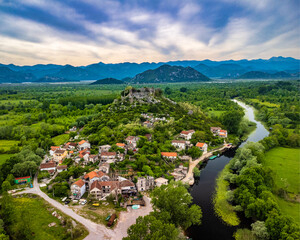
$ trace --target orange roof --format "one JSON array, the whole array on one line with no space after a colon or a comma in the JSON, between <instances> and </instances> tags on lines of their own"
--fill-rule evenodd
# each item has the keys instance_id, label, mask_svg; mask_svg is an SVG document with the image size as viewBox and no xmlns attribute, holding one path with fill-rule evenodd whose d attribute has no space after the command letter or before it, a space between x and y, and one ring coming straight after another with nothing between
<instances>
[{"instance_id":1,"label":"orange roof","mask_svg":"<svg viewBox=\"0 0 300 240\"><path fill-rule=\"evenodd\" d=\"M161 152L161 155L167 157L177 157L177 153L175 152Z\"/></svg>"},{"instance_id":2,"label":"orange roof","mask_svg":"<svg viewBox=\"0 0 300 240\"><path fill-rule=\"evenodd\" d=\"M115 144L119 147L124 147L126 145L123 143L117 143Z\"/></svg>"},{"instance_id":3,"label":"orange roof","mask_svg":"<svg viewBox=\"0 0 300 240\"><path fill-rule=\"evenodd\" d=\"M85 179L90 178L88 179L93 179L94 177L98 177L98 176L97 172L93 171L89 173L84 176Z\"/></svg>"},{"instance_id":4,"label":"orange roof","mask_svg":"<svg viewBox=\"0 0 300 240\"><path fill-rule=\"evenodd\" d=\"M80 187L80 188L85 184L82 179L80 179L74 183L76 185Z\"/></svg>"},{"instance_id":5,"label":"orange roof","mask_svg":"<svg viewBox=\"0 0 300 240\"><path fill-rule=\"evenodd\" d=\"M85 140L81 140L78 144L80 145L86 142Z\"/></svg>"},{"instance_id":6,"label":"orange roof","mask_svg":"<svg viewBox=\"0 0 300 240\"><path fill-rule=\"evenodd\" d=\"M226 130L221 130L218 132L226 133L228 131Z\"/></svg>"},{"instance_id":7,"label":"orange roof","mask_svg":"<svg viewBox=\"0 0 300 240\"><path fill-rule=\"evenodd\" d=\"M200 143L199 141L196 145L196 147L201 147L202 148L203 147L205 143Z\"/></svg>"},{"instance_id":8,"label":"orange roof","mask_svg":"<svg viewBox=\"0 0 300 240\"><path fill-rule=\"evenodd\" d=\"M190 133L194 133L196 131L192 130L187 130L189 131L182 131L181 134L188 135Z\"/></svg>"},{"instance_id":9,"label":"orange roof","mask_svg":"<svg viewBox=\"0 0 300 240\"><path fill-rule=\"evenodd\" d=\"M54 150L52 151L59 149L61 147L57 146L51 146L51 150Z\"/></svg>"},{"instance_id":10,"label":"orange roof","mask_svg":"<svg viewBox=\"0 0 300 240\"><path fill-rule=\"evenodd\" d=\"M224 132L220 132L219 135L226 135L226 133Z\"/></svg>"},{"instance_id":11,"label":"orange roof","mask_svg":"<svg viewBox=\"0 0 300 240\"><path fill-rule=\"evenodd\" d=\"M73 151L68 152L71 154L72 154L75 152Z\"/></svg>"}]
</instances>

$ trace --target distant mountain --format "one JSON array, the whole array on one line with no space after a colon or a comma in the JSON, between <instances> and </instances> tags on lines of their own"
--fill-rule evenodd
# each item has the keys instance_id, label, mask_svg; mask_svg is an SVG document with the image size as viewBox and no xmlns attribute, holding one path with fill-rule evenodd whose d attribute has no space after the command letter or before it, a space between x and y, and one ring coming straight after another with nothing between
<instances>
[{"instance_id":1,"label":"distant mountain","mask_svg":"<svg viewBox=\"0 0 300 240\"><path fill-rule=\"evenodd\" d=\"M104 78L106 79L101 79L94 82L89 85L93 85L108 84L126 84L122 81L114 78Z\"/></svg>"},{"instance_id":2,"label":"distant mountain","mask_svg":"<svg viewBox=\"0 0 300 240\"><path fill-rule=\"evenodd\" d=\"M294 76L290 74L283 71L277 72L273 74L259 71L250 71L240 76L239 79L268 79L285 78L291 78Z\"/></svg>"},{"instance_id":3,"label":"distant mountain","mask_svg":"<svg viewBox=\"0 0 300 240\"><path fill-rule=\"evenodd\" d=\"M36 80L34 76L32 74L28 73L17 72L10 69L10 68L2 66L0 66L0 83L14 83L27 82L31 82L35 80Z\"/></svg>"},{"instance_id":4,"label":"distant mountain","mask_svg":"<svg viewBox=\"0 0 300 240\"><path fill-rule=\"evenodd\" d=\"M164 65L152 70L148 70L142 73L138 74L133 78L129 81L132 83L159 83L190 82L195 82L210 81L210 79L201 73L194 69L190 67L172 66L168 65Z\"/></svg>"},{"instance_id":5,"label":"distant mountain","mask_svg":"<svg viewBox=\"0 0 300 240\"><path fill-rule=\"evenodd\" d=\"M226 63L214 66L208 66L202 63L198 65L193 68L209 77L220 78L233 78L237 77L242 74L248 71L243 67L237 64L230 63Z\"/></svg>"},{"instance_id":6,"label":"distant mountain","mask_svg":"<svg viewBox=\"0 0 300 240\"><path fill-rule=\"evenodd\" d=\"M125 79L132 78L138 74L148 70L153 70L166 64L172 66L191 67L205 75L211 78L228 78L235 79L248 72L257 71L272 74L283 71L294 76L300 73L300 60L288 57L273 57L266 60L262 59L246 60L247 59L239 60L213 61L209 60L198 61L194 60L175 61L152 63L147 62L139 63L130 63L128 62L112 64L106 64L101 62L85 66L76 67L69 65L39 64L32 66L19 66L12 64L6 65L0 64L1 67L5 67L15 72L21 73L21 75L9 78L9 82L28 81L29 78L40 79L44 77L47 79L51 78L77 80L94 80L108 78ZM6 74L0 72L1 75ZM5 81L8 81L6 77ZM26 78L23 81L22 78Z\"/></svg>"}]
</instances>

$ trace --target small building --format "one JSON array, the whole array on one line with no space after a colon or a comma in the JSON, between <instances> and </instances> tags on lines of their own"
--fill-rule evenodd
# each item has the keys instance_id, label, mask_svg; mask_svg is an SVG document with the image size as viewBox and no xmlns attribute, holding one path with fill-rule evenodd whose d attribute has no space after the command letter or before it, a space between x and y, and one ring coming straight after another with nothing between
<instances>
[{"instance_id":1,"label":"small building","mask_svg":"<svg viewBox=\"0 0 300 240\"><path fill-rule=\"evenodd\" d=\"M88 161L94 163L95 163L99 160L98 155L89 155L89 157Z\"/></svg>"},{"instance_id":2,"label":"small building","mask_svg":"<svg viewBox=\"0 0 300 240\"><path fill-rule=\"evenodd\" d=\"M65 148L70 150L74 150L76 148L77 144L78 143L73 142L69 142L65 144Z\"/></svg>"},{"instance_id":3,"label":"small building","mask_svg":"<svg viewBox=\"0 0 300 240\"><path fill-rule=\"evenodd\" d=\"M160 177L161 178L158 178L154 180L156 188L157 187L159 187L163 185L168 185L168 180L164 178Z\"/></svg>"},{"instance_id":4,"label":"small building","mask_svg":"<svg viewBox=\"0 0 300 240\"><path fill-rule=\"evenodd\" d=\"M196 145L196 147L197 147L204 152L207 152L208 145L205 143L198 142Z\"/></svg>"},{"instance_id":5,"label":"small building","mask_svg":"<svg viewBox=\"0 0 300 240\"><path fill-rule=\"evenodd\" d=\"M61 148L58 146L52 146L51 145L50 150L49 152L52 157L54 153L54 152L59 149Z\"/></svg>"},{"instance_id":6,"label":"small building","mask_svg":"<svg viewBox=\"0 0 300 240\"><path fill-rule=\"evenodd\" d=\"M186 155L182 156L179 156L179 159L182 161L190 161L191 159L191 157Z\"/></svg>"},{"instance_id":7,"label":"small building","mask_svg":"<svg viewBox=\"0 0 300 240\"><path fill-rule=\"evenodd\" d=\"M99 166L99 171L101 171L107 174L109 173L110 168L110 164L108 163L100 163Z\"/></svg>"},{"instance_id":8,"label":"small building","mask_svg":"<svg viewBox=\"0 0 300 240\"><path fill-rule=\"evenodd\" d=\"M43 171L55 171L56 169L56 163L52 161L51 162L45 163L40 164L40 170Z\"/></svg>"},{"instance_id":9,"label":"small building","mask_svg":"<svg viewBox=\"0 0 300 240\"><path fill-rule=\"evenodd\" d=\"M138 177L136 185L137 186L137 190L140 192L141 191L146 191L154 188L155 184L154 183L154 177L150 176L146 176L148 177Z\"/></svg>"},{"instance_id":10,"label":"small building","mask_svg":"<svg viewBox=\"0 0 300 240\"><path fill-rule=\"evenodd\" d=\"M80 151L86 149L90 149L91 147L90 143L89 142L85 140L81 140L78 144L78 148Z\"/></svg>"},{"instance_id":11,"label":"small building","mask_svg":"<svg viewBox=\"0 0 300 240\"><path fill-rule=\"evenodd\" d=\"M29 176L25 176L27 177L21 177L15 178L14 183L17 184L21 184L30 183L31 181L31 177Z\"/></svg>"},{"instance_id":12,"label":"small building","mask_svg":"<svg viewBox=\"0 0 300 240\"><path fill-rule=\"evenodd\" d=\"M180 149L185 150L186 148L186 141L182 140L172 140L172 145L177 148Z\"/></svg>"},{"instance_id":13,"label":"small building","mask_svg":"<svg viewBox=\"0 0 300 240\"><path fill-rule=\"evenodd\" d=\"M116 152L101 152L100 156L101 160L101 161L110 163L114 163L116 160L116 156L117 156Z\"/></svg>"},{"instance_id":14,"label":"small building","mask_svg":"<svg viewBox=\"0 0 300 240\"><path fill-rule=\"evenodd\" d=\"M153 123L152 123L148 120L144 122L143 121L143 126L148 128L152 128L153 127Z\"/></svg>"},{"instance_id":15,"label":"small building","mask_svg":"<svg viewBox=\"0 0 300 240\"><path fill-rule=\"evenodd\" d=\"M185 138L183 139L189 140L193 137L191 136L196 132L193 130L189 130L187 131L183 131L180 133L180 137Z\"/></svg>"},{"instance_id":16,"label":"small building","mask_svg":"<svg viewBox=\"0 0 300 240\"><path fill-rule=\"evenodd\" d=\"M127 143L127 145L132 145L135 149L137 145L138 140L139 142L139 137L135 136L129 136L125 139Z\"/></svg>"},{"instance_id":17,"label":"small building","mask_svg":"<svg viewBox=\"0 0 300 240\"><path fill-rule=\"evenodd\" d=\"M100 199L109 195L117 192L119 182L117 181L109 181L103 182L99 181L95 181L91 184L90 189L90 193L91 197L96 199Z\"/></svg>"},{"instance_id":18,"label":"small building","mask_svg":"<svg viewBox=\"0 0 300 240\"><path fill-rule=\"evenodd\" d=\"M54 162L55 161L59 163L62 163L65 158L67 157L68 153L67 151L62 149L59 149L55 151L53 155Z\"/></svg>"},{"instance_id":19,"label":"small building","mask_svg":"<svg viewBox=\"0 0 300 240\"><path fill-rule=\"evenodd\" d=\"M75 199L79 199L83 196L86 191L86 186L83 180L81 179L79 179L79 180L72 184L71 187L71 192Z\"/></svg>"},{"instance_id":20,"label":"small building","mask_svg":"<svg viewBox=\"0 0 300 240\"><path fill-rule=\"evenodd\" d=\"M59 172L66 171L68 167L67 165L60 165L58 166L57 167L57 172Z\"/></svg>"},{"instance_id":21,"label":"small building","mask_svg":"<svg viewBox=\"0 0 300 240\"><path fill-rule=\"evenodd\" d=\"M218 135L218 134L221 129L220 127L211 127L210 130L213 134L214 135Z\"/></svg>"},{"instance_id":22,"label":"small building","mask_svg":"<svg viewBox=\"0 0 300 240\"><path fill-rule=\"evenodd\" d=\"M118 190L118 194L121 194L122 196L126 195L124 196L131 196L136 195L137 191L135 186L133 182L126 179L127 180L119 181Z\"/></svg>"},{"instance_id":23,"label":"small building","mask_svg":"<svg viewBox=\"0 0 300 240\"><path fill-rule=\"evenodd\" d=\"M225 130L220 130L218 134L220 136L218 137L227 138L227 131Z\"/></svg>"},{"instance_id":24,"label":"small building","mask_svg":"<svg viewBox=\"0 0 300 240\"><path fill-rule=\"evenodd\" d=\"M89 184L86 185L89 186L95 181L108 181L110 180L109 176L105 173L101 171L95 170L93 171L92 171L85 175L84 178L85 182Z\"/></svg>"},{"instance_id":25,"label":"small building","mask_svg":"<svg viewBox=\"0 0 300 240\"><path fill-rule=\"evenodd\" d=\"M116 146L121 148L125 148L125 144L123 143L116 143Z\"/></svg>"},{"instance_id":26,"label":"small building","mask_svg":"<svg viewBox=\"0 0 300 240\"><path fill-rule=\"evenodd\" d=\"M161 152L161 156L164 158L171 160L175 160L177 157L177 153L175 152Z\"/></svg>"},{"instance_id":27,"label":"small building","mask_svg":"<svg viewBox=\"0 0 300 240\"><path fill-rule=\"evenodd\" d=\"M103 146L99 146L99 153L106 152L108 152L110 150L111 146L112 145L101 145Z\"/></svg>"}]
</instances>

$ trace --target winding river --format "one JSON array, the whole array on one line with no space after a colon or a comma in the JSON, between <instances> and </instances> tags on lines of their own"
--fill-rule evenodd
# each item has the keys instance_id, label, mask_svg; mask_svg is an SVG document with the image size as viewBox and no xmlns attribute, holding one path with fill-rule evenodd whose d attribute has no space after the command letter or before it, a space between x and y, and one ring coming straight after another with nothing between
<instances>
[{"instance_id":1,"label":"winding river","mask_svg":"<svg viewBox=\"0 0 300 240\"><path fill-rule=\"evenodd\" d=\"M209 160L202 166L200 179L196 181L194 185L191 188L190 192L193 198L193 202L201 207L203 215L202 220L202 224L199 226L192 226L186 232L188 236L194 240L200 239L207 240L219 240L233 239L233 233L236 231L237 227L232 227L225 225L221 219L217 216L215 214L212 201L215 188L215 182L219 173L232 158L234 157L236 149L234 150L230 150L226 152L221 156L213 160ZM270 134L261 123L255 120L254 115L254 109L251 107L235 99L233 101L245 109L245 116L251 121L256 123L256 129L249 135L248 139L238 147L242 147L247 141L258 142ZM241 218L242 222L239 227L250 226L246 219Z\"/></svg>"}]
</instances>

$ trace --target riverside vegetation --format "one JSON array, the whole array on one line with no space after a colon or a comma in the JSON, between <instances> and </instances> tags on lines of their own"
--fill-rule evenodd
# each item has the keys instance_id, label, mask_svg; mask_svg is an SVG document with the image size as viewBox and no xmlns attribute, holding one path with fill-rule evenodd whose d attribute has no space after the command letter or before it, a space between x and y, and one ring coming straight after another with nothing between
<instances>
[{"instance_id":1,"label":"riverside vegetation","mask_svg":"<svg viewBox=\"0 0 300 240\"><path fill-rule=\"evenodd\" d=\"M237 144L249 131L249 127L254 126L243 118L243 109L230 100L235 97L242 97L244 101L257 98L260 102L278 104L276 94L280 93L280 99L285 102L284 108L280 106L281 112L269 106L262 106L264 110L262 116L272 123L273 130L271 136L265 140L263 146L267 149L280 144L284 141L284 145L299 146L299 138L298 121L295 116L299 113L296 92L298 82L292 81L286 85L279 82L269 82L267 94L263 95L265 83L256 82L252 83L237 82L230 84L217 83L205 84L164 84L150 85L164 90L157 93L162 102L157 105L148 105L138 104L132 109L129 102L123 105L124 109L118 108L119 94L124 95L124 86L116 85L51 85L1 86L0 111L0 138L3 143L0 158L4 159L0 167L0 185L3 192L9 190L13 184L14 177L29 175L35 173L45 153L51 145L62 142L67 137L74 137L72 133L66 133L71 127L84 128L79 134L88 138L93 145L120 142L128 135L144 135L151 132L154 141L148 143L141 136L140 151L135 160L126 159L119 164L112 165L112 169L120 171L131 167L141 175L161 176L163 174L171 180L170 176L166 174L174 165L163 162L159 157L161 151L169 151L173 149L169 141L183 129L196 129L195 137L191 141L203 140L210 143L209 149L217 146L223 142L211 135L209 126L219 126L228 130L229 134L228 141ZM170 119L169 123L159 124L153 129L144 128L141 124L141 113L152 112L158 114L169 114ZM184 221L180 224L170 216L166 216L169 221L170 232L175 234L177 227L184 229L191 224L199 224L200 218L188 223ZM75 177L86 170L79 167L72 167L65 178ZM139 221L143 225L144 221L155 224L166 218L162 216L151 216ZM11 223L1 214L3 221L3 234L7 233L11 235L9 230ZM276 220L286 226L290 224L282 215L273 212ZM165 96L180 104L171 104L163 97ZM16 141L10 146L4 141ZM251 179L251 175L247 174L243 177ZM272 173L267 172L268 176L272 179ZM200 155L194 151L194 158ZM171 209L163 209L170 214ZM62 177L60 184L66 181ZM269 198L260 199L267 202ZM285 234L293 234L290 230ZM186 208L184 212L192 211ZM9 205L13 209L17 206ZM268 184L265 189L270 189Z\"/></svg>"}]
</instances>

